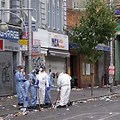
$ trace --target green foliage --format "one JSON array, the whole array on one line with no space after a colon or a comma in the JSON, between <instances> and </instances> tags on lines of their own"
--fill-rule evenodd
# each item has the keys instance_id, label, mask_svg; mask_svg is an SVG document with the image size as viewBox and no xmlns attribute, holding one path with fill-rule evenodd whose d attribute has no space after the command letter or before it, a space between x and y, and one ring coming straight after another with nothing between
<instances>
[{"instance_id":1,"label":"green foliage","mask_svg":"<svg viewBox=\"0 0 120 120\"><path fill-rule=\"evenodd\" d=\"M72 42L78 43L76 44L80 47L77 49L79 53L85 55L88 59L89 61L93 62L97 61L98 57L100 56L102 52L101 51L97 51L95 47L100 43L106 43L109 39L115 35L116 29L117 24L116 23L114 14L114 10L109 6L101 1L102 0L91 0L87 3L86 8L86 10L85 15L81 17L80 24L75 27L72 32L72 33L69 34L70 39L74 41Z\"/></svg>"}]
</instances>

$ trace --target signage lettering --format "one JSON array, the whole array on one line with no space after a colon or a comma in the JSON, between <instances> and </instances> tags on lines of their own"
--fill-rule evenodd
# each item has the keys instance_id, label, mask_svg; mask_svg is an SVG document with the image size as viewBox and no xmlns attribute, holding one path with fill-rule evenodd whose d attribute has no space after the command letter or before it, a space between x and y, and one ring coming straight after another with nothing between
<instances>
[{"instance_id":1,"label":"signage lettering","mask_svg":"<svg viewBox=\"0 0 120 120\"><path fill-rule=\"evenodd\" d=\"M17 31L11 30L6 31L8 32L1 32L0 30L0 37L5 39L14 40L19 40L19 32Z\"/></svg>"}]
</instances>

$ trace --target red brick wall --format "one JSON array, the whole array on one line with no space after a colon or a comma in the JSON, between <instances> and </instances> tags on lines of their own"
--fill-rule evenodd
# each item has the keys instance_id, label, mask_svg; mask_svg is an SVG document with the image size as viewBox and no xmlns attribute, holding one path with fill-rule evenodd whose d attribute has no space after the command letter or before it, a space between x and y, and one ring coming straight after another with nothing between
<instances>
[{"instance_id":1,"label":"red brick wall","mask_svg":"<svg viewBox=\"0 0 120 120\"><path fill-rule=\"evenodd\" d=\"M69 27L75 27L77 23L78 25L80 22L80 17L82 13L78 10L67 9L67 29L69 29Z\"/></svg>"},{"instance_id":2,"label":"red brick wall","mask_svg":"<svg viewBox=\"0 0 120 120\"><path fill-rule=\"evenodd\" d=\"M73 6L72 5L72 0L67 0L67 5L66 3L67 7L67 8L71 8L71 10Z\"/></svg>"}]
</instances>

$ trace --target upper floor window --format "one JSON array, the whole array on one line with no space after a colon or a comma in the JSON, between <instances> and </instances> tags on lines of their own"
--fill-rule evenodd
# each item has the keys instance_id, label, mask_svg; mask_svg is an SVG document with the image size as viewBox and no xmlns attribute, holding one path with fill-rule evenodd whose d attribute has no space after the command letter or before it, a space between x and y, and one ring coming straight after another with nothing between
<instances>
[{"instance_id":1,"label":"upper floor window","mask_svg":"<svg viewBox=\"0 0 120 120\"><path fill-rule=\"evenodd\" d=\"M50 3L51 2L47 1L47 22L49 28L50 26Z\"/></svg>"},{"instance_id":2,"label":"upper floor window","mask_svg":"<svg viewBox=\"0 0 120 120\"><path fill-rule=\"evenodd\" d=\"M5 8L5 0L2 0L1 3L1 7L4 8Z\"/></svg>"},{"instance_id":3,"label":"upper floor window","mask_svg":"<svg viewBox=\"0 0 120 120\"><path fill-rule=\"evenodd\" d=\"M57 0L53 0L52 7L53 7L52 11L53 17L53 24L52 22L53 26L53 29L55 29L55 1Z\"/></svg>"},{"instance_id":4,"label":"upper floor window","mask_svg":"<svg viewBox=\"0 0 120 120\"><path fill-rule=\"evenodd\" d=\"M87 0L74 0L73 3L73 9L77 9L84 10L85 8L85 7Z\"/></svg>"},{"instance_id":5,"label":"upper floor window","mask_svg":"<svg viewBox=\"0 0 120 120\"><path fill-rule=\"evenodd\" d=\"M77 2L73 2L73 7L74 9L78 9L79 7L79 3Z\"/></svg>"}]
</instances>

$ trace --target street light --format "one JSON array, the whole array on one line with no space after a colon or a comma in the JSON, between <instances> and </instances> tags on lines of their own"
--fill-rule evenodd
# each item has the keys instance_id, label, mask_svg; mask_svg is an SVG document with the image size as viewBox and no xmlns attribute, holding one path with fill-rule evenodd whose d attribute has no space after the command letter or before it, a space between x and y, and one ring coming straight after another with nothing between
<instances>
[{"instance_id":1,"label":"street light","mask_svg":"<svg viewBox=\"0 0 120 120\"><path fill-rule=\"evenodd\" d=\"M29 37L28 36L29 40L29 55L28 59L29 71L28 69L29 73L30 73L32 69L32 34L31 21L32 17L31 14L31 10L29 10L28 13L28 27L29 31L28 29ZM31 0L29 0L28 7L28 9L31 9Z\"/></svg>"},{"instance_id":2,"label":"street light","mask_svg":"<svg viewBox=\"0 0 120 120\"><path fill-rule=\"evenodd\" d=\"M8 30L8 26L5 22L1 22L0 25L0 31L3 31L4 32Z\"/></svg>"},{"instance_id":3,"label":"street light","mask_svg":"<svg viewBox=\"0 0 120 120\"><path fill-rule=\"evenodd\" d=\"M22 22L25 28L25 32L27 33L27 28L22 18L21 18L17 15L14 13L10 11L4 11L3 9L2 14L2 22L0 24L0 31L6 32L9 28L7 27L12 25L9 25L3 21L3 14L5 13L9 13L18 17ZM19 52L19 65L22 65L22 61L21 60L22 56L22 52L20 50ZM21 29L21 27L17 27L17 28ZM27 34L24 35L26 35L25 38L27 38ZM15 27L17 26L13 26ZM22 28L22 29L23 29L24 28Z\"/></svg>"},{"instance_id":4,"label":"street light","mask_svg":"<svg viewBox=\"0 0 120 120\"><path fill-rule=\"evenodd\" d=\"M28 30L29 28L28 33L29 31L28 40L29 44L28 48L29 46L28 51L29 52L28 55L29 53L28 58L28 68L29 66L28 71L29 73L32 69L32 56L31 55L32 51L31 53L32 41L32 37L31 33L32 35L31 24L31 10L33 10L31 7L31 0L29 0L28 8L24 8L20 9L22 8L18 9L20 8L16 9L5 9L1 8L0 11L5 12L3 13L8 12L15 15L16 16L21 20L25 27L25 31L27 32L27 30L26 26L24 22L19 16L12 12L10 11L16 11L14 10L18 11L23 10L28 10L28 24L29 22L28 26ZM11 25L7 25L4 21L3 23L3 14L2 16L2 22L0 24L0 31L4 31L4 32L8 30L8 26L9 26Z\"/></svg>"}]
</instances>

